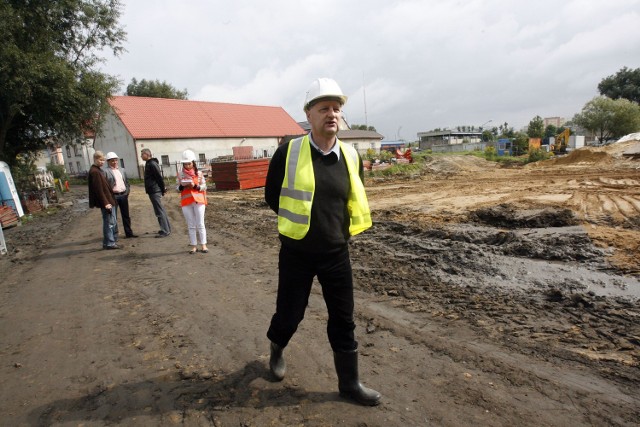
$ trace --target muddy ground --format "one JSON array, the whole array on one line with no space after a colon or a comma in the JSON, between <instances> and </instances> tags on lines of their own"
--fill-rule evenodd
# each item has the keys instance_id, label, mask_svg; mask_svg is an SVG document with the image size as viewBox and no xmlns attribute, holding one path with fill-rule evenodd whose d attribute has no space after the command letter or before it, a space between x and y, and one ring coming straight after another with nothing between
<instances>
[{"instance_id":1,"label":"muddy ground","mask_svg":"<svg viewBox=\"0 0 640 427\"><path fill-rule=\"evenodd\" d=\"M176 193L165 198L175 232L167 239L154 239L158 226L142 187L134 187L131 198L133 225L140 238L122 240L122 251L101 251L100 212L87 209L86 188L74 186L56 208L4 233L10 254L0 257L0 400L1 426L187 425L244 426L393 426L400 425L449 426L637 426L640 415L640 161L621 157L628 144L603 148L577 151L571 155L525 167L505 167L469 156L432 157L416 175L402 178L366 178L375 226L352 240L361 379L384 395L380 407L365 408L340 399L325 330L326 312L318 286L314 287L306 317L285 353L289 369L283 383L272 382L268 372L268 341L264 335L276 301L278 243L275 217L262 200L262 189L210 193L207 214L210 253L188 254L186 230Z\"/></svg>"}]
</instances>

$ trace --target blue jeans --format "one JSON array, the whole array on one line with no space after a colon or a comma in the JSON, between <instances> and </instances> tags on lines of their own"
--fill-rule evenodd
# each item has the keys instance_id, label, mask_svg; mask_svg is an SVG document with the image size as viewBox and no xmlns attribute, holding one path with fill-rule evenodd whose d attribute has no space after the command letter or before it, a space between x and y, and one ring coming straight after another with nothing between
<instances>
[{"instance_id":1,"label":"blue jeans","mask_svg":"<svg viewBox=\"0 0 640 427\"><path fill-rule=\"evenodd\" d=\"M102 207L100 207L102 214L103 222L103 247L115 245L118 239L117 212L118 211L114 208L108 210Z\"/></svg>"},{"instance_id":2,"label":"blue jeans","mask_svg":"<svg viewBox=\"0 0 640 427\"><path fill-rule=\"evenodd\" d=\"M162 203L162 194L163 193L159 192L148 194L151 202L160 227L161 231L166 234L171 234L171 229L166 211Z\"/></svg>"}]
</instances>

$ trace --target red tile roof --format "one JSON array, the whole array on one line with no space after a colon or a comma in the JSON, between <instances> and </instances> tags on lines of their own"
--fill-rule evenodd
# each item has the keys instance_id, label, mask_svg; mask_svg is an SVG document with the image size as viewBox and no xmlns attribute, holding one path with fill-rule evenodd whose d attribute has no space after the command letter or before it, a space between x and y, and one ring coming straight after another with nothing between
<instances>
[{"instance_id":1,"label":"red tile roof","mask_svg":"<svg viewBox=\"0 0 640 427\"><path fill-rule=\"evenodd\" d=\"M283 108L279 107L235 104L171 99L125 96L115 96L108 101L134 139L199 138L248 137L280 137L288 135L302 135L304 131Z\"/></svg>"}]
</instances>

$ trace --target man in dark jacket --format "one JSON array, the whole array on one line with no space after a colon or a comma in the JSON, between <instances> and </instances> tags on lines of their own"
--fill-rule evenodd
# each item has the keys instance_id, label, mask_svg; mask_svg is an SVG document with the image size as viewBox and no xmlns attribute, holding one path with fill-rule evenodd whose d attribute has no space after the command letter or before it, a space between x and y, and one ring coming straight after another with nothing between
<instances>
[{"instance_id":1,"label":"man in dark jacket","mask_svg":"<svg viewBox=\"0 0 640 427\"><path fill-rule=\"evenodd\" d=\"M164 181L157 158L152 157L152 152L147 148L141 149L141 157L145 162L144 175L145 191L148 195L152 204L155 214L158 219L160 230L155 237L161 238L169 236L171 232L171 228L166 211L162 203L162 198L167 192Z\"/></svg>"},{"instance_id":2,"label":"man in dark jacket","mask_svg":"<svg viewBox=\"0 0 640 427\"><path fill-rule=\"evenodd\" d=\"M94 152L94 163L90 168L88 176L89 204L90 208L98 207L101 209L103 221L103 249L121 249L117 244L118 236L117 222L115 205L116 203L109 185L101 168L105 162L104 154L100 151Z\"/></svg>"}]
</instances>

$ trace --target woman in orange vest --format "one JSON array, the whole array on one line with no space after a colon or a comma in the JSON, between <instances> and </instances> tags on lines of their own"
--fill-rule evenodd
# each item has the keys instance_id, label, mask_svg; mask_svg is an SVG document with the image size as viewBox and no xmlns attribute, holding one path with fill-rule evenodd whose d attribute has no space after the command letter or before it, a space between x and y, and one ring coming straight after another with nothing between
<instances>
[{"instance_id":1,"label":"woman in orange vest","mask_svg":"<svg viewBox=\"0 0 640 427\"><path fill-rule=\"evenodd\" d=\"M183 213L187 222L189 239L191 248L188 253L193 254L197 252L198 236L201 247L201 252L208 253L205 224L204 219L207 202L206 191L206 182L203 176L202 172L198 171L195 160L195 154L190 150L185 150L182 155L182 169L178 174L178 189L181 194L181 204Z\"/></svg>"}]
</instances>

